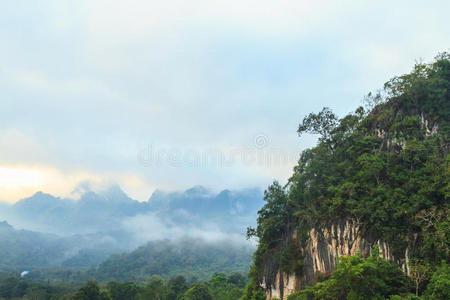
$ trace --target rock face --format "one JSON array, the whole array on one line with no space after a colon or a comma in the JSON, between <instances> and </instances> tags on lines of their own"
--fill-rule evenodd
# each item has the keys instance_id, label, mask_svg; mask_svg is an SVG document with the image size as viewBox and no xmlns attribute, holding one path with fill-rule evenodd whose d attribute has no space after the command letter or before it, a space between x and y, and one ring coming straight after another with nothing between
<instances>
[{"instance_id":1,"label":"rock face","mask_svg":"<svg viewBox=\"0 0 450 300\"><path fill-rule=\"evenodd\" d=\"M406 248L404 257L400 258L394 257L389 245L382 241L368 237L361 237L360 227L356 222L348 221L344 221L325 228L312 228L309 232L309 239L304 250L305 255L302 275L290 274L278 270L273 284L267 285L264 277L262 281L262 286L266 291L267 299L277 298L282 300L287 299L287 296L304 287L315 283L318 276L330 274L336 265L338 257L348 255L354 255L359 252L362 256L368 256L375 245L379 246L381 256L386 259L401 266L404 271L409 275L408 264L408 252Z\"/></svg>"}]
</instances>

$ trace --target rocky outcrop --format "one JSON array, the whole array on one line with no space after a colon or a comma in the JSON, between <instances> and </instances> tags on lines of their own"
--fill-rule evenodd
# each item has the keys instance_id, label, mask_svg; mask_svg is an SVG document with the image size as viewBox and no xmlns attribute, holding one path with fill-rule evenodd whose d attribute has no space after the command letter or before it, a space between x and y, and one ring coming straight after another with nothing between
<instances>
[{"instance_id":1,"label":"rocky outcrop","mask_svg":"<svg viewBox=\"0 0 450 300\"><path fill-rule=\"evenodd\" d=\"M304 260L302 275L290 274L278 270L274 279L270 280L262 279L262 286L266 291L267 299L278 298L282 300L287 298L287 296L308 285L314 284L319 276L330 274L334 268L340 256L350 255L354 255L359 252L362 256L368 256L375 245L379 245L380 254L382 257L401 266L404 271L409 275L408 264L408 253L407 248L403 257L394 257L391 249L388 243L366 236L362 236L360 227L356 222L350 221L344 221L325 228L312 228L309 232L309 239L306 246L303 250ZM296 238L294 233L293 239ZM267 282L271 282L270 286Z\"/></svg>"}]
</instances>

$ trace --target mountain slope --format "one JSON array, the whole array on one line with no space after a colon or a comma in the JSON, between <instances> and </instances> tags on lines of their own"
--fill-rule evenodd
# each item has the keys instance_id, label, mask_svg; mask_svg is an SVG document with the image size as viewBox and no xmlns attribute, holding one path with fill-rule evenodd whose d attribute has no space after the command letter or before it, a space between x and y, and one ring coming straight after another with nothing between
<instances>
[{"instance_id":1,"label":"mountain slope","mask_svg":"<svg viewBox=\"0 0 450 300\"><path fill-rule=\"evenodd\" d=\"M265 191L266 204L259 212L257 229L249 229L248 235L258 237L259 243L251 273L253 286L248 289L256 291L261 284L269 298L276 297L283 299L297 289L316 282L318 277L327 276L333 269L338 257L363 252L366 256L376 244L381 246L382 256L404 267L405 272L411 274L411 269L421 265L433 270L442 260L449 261L450 207L449 203L450 189L449 148L450 116L450 67L449 54L438 55L434 64L427 65L423 64L416 65L412 73L393 79L386 84L382 95L369 95L368 100L373 109L365 110L361 108L339 120L328 108L317 114L311 114L304 119L298 130L299 135L307 132L321 135L316 147L304 151L287 185L283 187L276 182Z\"/></svg>"},{"instance_id":2,"label":"mountain slope","mask_svg":"<svg viewBox=\"0 0 450 300\"><path fill-rule=\"evenodd\" d=\"M251 256L255 248L246 244L230 244L229 242L211 243L198 239L183 239L176 241L171 241L167 240L150 242L129 253L119 255L115 255L100 264L94 276L99 280L104 281L110 280L142 282L153 275L158 275L168 279L178 275L182 275L189 279L205 280L212 276L215 272L220 272L228 274L239 272L245 274L248 270L251 263Z\"/></svg>"},{"instance_id":3,"label":"mountain slope","mask_svg":"<svg viewBox=\"0 0 450 300\"><path fill-rule=\"evenodd\" d=\"M125 251L126 248L121 247L113 241L104 238L104 235L76 235L68 237L61 237L56 235L24 230L17 230L5 221L0 222L0 270L6 271L55 267L87 267L99 263L105 259L111 254ZM85 255L89 252L89 256Z\"/></svg>"}]
</instances>

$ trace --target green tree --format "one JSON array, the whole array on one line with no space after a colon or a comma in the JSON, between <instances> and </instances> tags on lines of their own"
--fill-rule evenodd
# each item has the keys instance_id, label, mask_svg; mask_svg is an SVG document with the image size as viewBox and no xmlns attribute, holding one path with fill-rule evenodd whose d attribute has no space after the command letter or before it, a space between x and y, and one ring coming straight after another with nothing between
<instances>
[{"instance_id":1,"label":"green tree","mask_svg":"<svg viewBox=\"0 0 450 300\"><path fill-rule=\"evenodd\" d=\"M364 259L358 255L345 257L341 257L338 264L332 274L330 279L324 281L300 291L293 295L289 296L288 300L301 300L306 299L319 300L335 300L380 299L384 299L392 295L402 294L407 292L406 287L409 281L398 267L391 264L387 261L379 256L378 249L375 249L371 257Z\"/></svg>"},{"instance_id":2,"label":"green tree","mask_svg":"<svg viewBox=\"0 0 450 300\"><path fill-rule=\"evenodd\" d=\"M89 281L86 285L80 288L75 294L73 298L75 300L106 300L110 299L109 295L107 293L100 291L100 289L96 282L93 281Z\"/></svg>"},{"instance_id":3,"label":"green tree","mask_svg":"<svg viewBox=\"0 0 450 300\"><path fill-rule=\"evenodd\" d=\"M11 276L6 278L0 282L0 297L10 298L19 297L19 298L24 296L29 285L26 281Z\"/></svg>"},{"instance_id":4,"label":"green tree","mask_svg":"<svg viewBox=\"0 0 450 300\"><path fill-rule=\"evenodd\" d=\"M108 290L112 300L119 300L126 299L133 300L137 298L138 288L135 283L131 282L129 282L121 283L113 281L109 281L107 285Z\"/></svg>"},{"instance_id":5,"label":"green tree","mask_svg":"<svg viewBox=\"0 0 450 300\"><path fill-rule=\"evenodd\" d=\"M324 140L328 139L332 132L336 127L338 123L338 119L336 116L329 108L325 107L322 111L317 114L311 113L303 119L302 124L300 124L297 133L301 135L306 132L316 134L320 134L322 139Z\"/></svg>"},{"instance_id":6,"label":"green tree","mask_svg":"<svg viewBox=\"0 0 450 300\"><path fill-rule=\"evenodd\" d=\"M247 283L244 289L244 293L242 297L239 299L244 300L264 300L266 299L266 295L264 291L256 280L256 276L252 276L251 280Z\"/></svg>"},{"instance_id":7,"label":"green tree","mask_svg":"<svg viewBox=\"0 0 450 300\"><path fill-rule=\"evenodd\" d=\"M187 290L181 298L181 300L211 300L214 298L213 297L209 288L205 283L195 283L191 288Z\"/></svg>"},{"instance_id":8,"label":"green tree","mask_svg":"<svg viewBox=\"0 0 450 300\"><path fill-rule=\"evenodd\" d=\"M244 288L246 284L247 280L247 278L241 274L239 273L234 273L228 276L228 283L232 284L240 288Z\"/></svg>"},{"instance_id":9,"label":"green tree","mask_svg":"<svg viewBox=\"0 0 450 300\"><path fill-rule=\"evenodd\" d=\"M420 260L413 260L410 264L411 278L413 279L415 287L415 295L419 297L419 290L422 283L428 279L429 279L431 269L429 265L419 261Z\"/></svg>"},{"instance_id":10,"label":"green tree","mask_svg":"<svg viewBox=\"0 0 450 300\"><path fill-rule=\"evenodd\" d=\"M167 299L169 300L173 300L177 299L177 297L183 294L188 288L185 277L179 275L179 276L176 277L169 280L168 285L168 292Z\"/></svg>"},{"instance_id":11,"label":"green tree","mask_svg":"<svg viewBox=\"0 0 450 300\"><path fill-rule=\"evenodd\" d=\"M165 299L168 293L168 290L166 285L163 279L159 276L152 276L149 281L141 290L138 296L138 299L145 300L161 300Z\"/></svg>"},{"instance_id":12,"label":"green tree","mask_svg":"<svg viewBox=\"0 0 450 300\"><path fill-rule=\"evenodd\" d=\"M32 286L27 289L25 296L27 299L34 300L46 300L49 298L49 294L47 289L43 287L39 286Z\"/></svg>"},{"instance_id":13,"label":"green tree","mask_svg":"<svg viewBox=\"0 0 450 300\"><path fill-rule=\"evenodd\" d=\"M450 299L450 266L444 262L442 262L441 266L435 271L429 283L425 292L426 299L445 300Z\"/></svg>"}]
</instances>

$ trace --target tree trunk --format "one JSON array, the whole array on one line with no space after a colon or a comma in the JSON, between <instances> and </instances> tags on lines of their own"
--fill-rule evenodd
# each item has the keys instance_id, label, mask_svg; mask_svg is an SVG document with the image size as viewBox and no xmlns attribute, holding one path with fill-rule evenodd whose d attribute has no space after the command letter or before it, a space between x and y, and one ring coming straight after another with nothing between
<instances>
[{"instance_id":1,"label":"tree trunk","mask_svg":"<svg viewBox=\"0 0 450 300\"><path fill-rule=\"evenodd\" d=\"M420 280L416 279L416 295L418 298L419 286L419 281Z\"/></svg>"}]
</instances>

